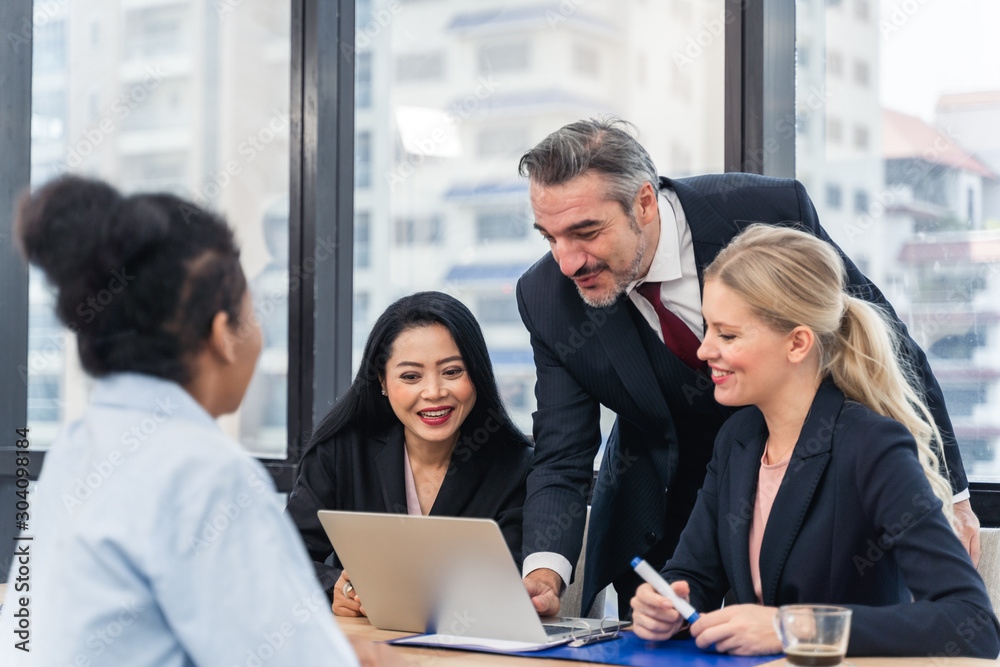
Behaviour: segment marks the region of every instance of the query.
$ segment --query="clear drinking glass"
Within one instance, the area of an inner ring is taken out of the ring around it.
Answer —
[[[792,665],[801,666],[827,666],[842,665],[847,648],[850,630],[851,610],[843,607],[819,605],[787,605],[780,607],[774,619],[775,629],[782,643],[787,662]]]

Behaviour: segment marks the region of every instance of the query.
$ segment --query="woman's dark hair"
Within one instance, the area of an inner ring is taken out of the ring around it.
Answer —
[[[28,260],[42,269],[57,292],[55,310],[61,321],[76,334],[81,362],[86,371],[97,378],[114,372],[139,372],[183,383],[191,380],[190,357],[200,349],[210,334],[213,317],[220,311],[227,313],[234,327],[238,322],[246,283],[233,233],[222,218],[170,194],[138,194],[126,197],[105,182],[66,175],[23,197],[17,212],[16,235]]]
[[[310,441],[310,447],[333,436],[346,427],[355,427],[366,432],[385,432],[387,426],[399,423],[387,399],[381,393],[380,378],[385,378],[385,366],[392,353],[392,346],[399,335],[410,328],[439,324],[448,329],[456,343],[476,393],[475,406],[461,428],[462,437],[477,437],[480,428],[484,437],[501,432],[509,440],[525,441],[525,437],[513,423],[502,402],[480,326],[468,308],[457,299],[441,292],[425,291],[404,297],[391,304],[376,321],[367,340],[357,375],[349,388],[318,425]],[[474,447],[482,443],[476,440]]]

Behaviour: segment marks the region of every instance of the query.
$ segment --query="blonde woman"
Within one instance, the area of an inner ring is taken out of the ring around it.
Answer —
[[[720,430],[705,482],[676,551],[663,570],[664,577],[702,613],[690,629],[700,646],[737,654],[766,654],[782,650],[771,621],[777,605],[793,603],[830,603],[853,608],[849,655],[958,655],[995,658],[1000,650],[998,624],[983,584],[951,526],[951,490],[941,471],[940,437],[920,396],[914,392],[897,360],[893,331],[875,307],[844,292],[845,269],[836,249],[811,235],[788,228],[754,225],[723,250],[705,272],[703,311],[707,331],[697,355],[710,366],[716,401],[727,406],[753,406],[735,414]],[[637,634],[648,639],[667,639],[680,630],[684,621],[670,603],[645,583],[631,601]]]

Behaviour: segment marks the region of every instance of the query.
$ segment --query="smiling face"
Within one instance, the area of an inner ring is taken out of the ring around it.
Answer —
[[[406,442],[411,446],[429,446],[454,447],[459,435],[459,429],[474,407],[476,399],[476,392],[454,339],[447,328],[439,323],[407,329],[399,334],[393,342],[382,383],[392,410],[403,425]]]
[[[631,282],[645,274],[651,262],[659,231],[659,219],[655,192],[647,182],[636,197],[631,217],[624,211],[619,203],[606,197],[606,176],[598,172],[590,171],[559,185],[543,185],[532,181],[530,185],[530,199],[535,218],[535,226],[548,242],[553,256],[563,274],[572,279],[584,301],[593,307],[611,306]]]
[[[797,373],[795,333],[783,334],[776,331],[755,315],[743,299],[718,280],[707,280],[704,285],[702,309],[707,328],[705,337],[697,356],[708,363],[715,386],[715,398],[721,405],[734,406],[756,405],[764,410],[769,403],[783,400],[781,395],[794,385],[789,381]]]

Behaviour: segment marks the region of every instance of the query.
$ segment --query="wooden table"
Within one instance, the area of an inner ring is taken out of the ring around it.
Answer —
[[[595,667],[599,665],[608,666],[604,663],[584,662],[498,655],[450,650],[397,646],[396,650],[420,667],[433,665],[446,667],[464,665],[475,667],[483,666],[530,667]],[[375,629],[366,619],[337,617],[337,621],[345,635],[371,641],[383,641],[408,635],[409,633],[386,631]],[[784,667],[784,661],[779,659],[759,667]],[[886,666],[897,663],[885,662]],[[970,661],[977,664],[985,661]],[[880,667],[882,663],[871,663]],[[959,667],[957,661],[953,667]],[[859,662],[856,667],[863,667]]]
[[[419,666],[430,665],[453,666],[466,665],[474,667],[478,666],[539,667],[568,667],[604,664],[597,663],[505,656],[457,651],[398,646],[397,649]],[[858,667],[982,667],[1000,664],[1000,660],[994,661],[960,658],[849,658],[848,662]],[[375,629],[365,618],[337,618],[339,626],[346,635],[374,641],[383,641],[409,634]],[[785,661],[779,658],[760,667],[784,667]]]
[[[450,650],[410,647],[396,647],[399,651],[419,666],[432,665],[436,667],[460,666],[554,667],[593,666],[599,664],[570,661],[561,661],[524,657],[515,657]],[[849,662],[858,667],[982,667],[1000,664],[1000,661],[948,658],[850,658]],[[339,626],[346,635],[372,641],[382,641],[409,634],[375,629],[365,618],[337,618]],[[781,659],[765,664],[771,667],[782,667],[784,663]],[[0,603],[4,600],[6,585],[0,583]]]
[[[452,650],[399,646],[395,649],[420,666],[431,665],[444,667],[453,666],[461,666],[553,667],[565,667],[595,665],[600,663],[565,661],[558,661],[547,659],[505,656],[483,653],[475,653]],[[412,633],[393,632],[375,629],[365,618],[348,618],[338,617],[337,621],[341,629],[347,636],[374,641],[382,641],[405,636]]]

